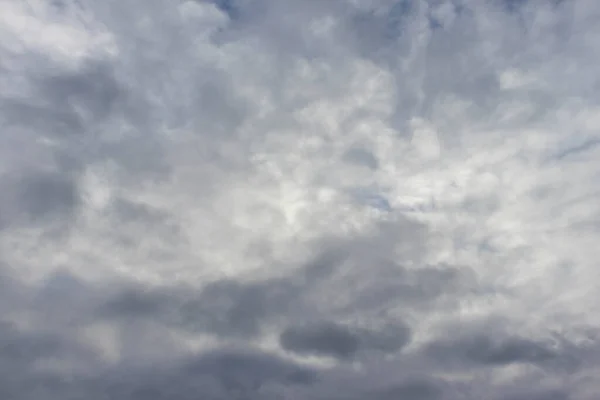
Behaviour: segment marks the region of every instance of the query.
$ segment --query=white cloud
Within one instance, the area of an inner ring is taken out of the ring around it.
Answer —
[[[189,371],[201,371],[212,394],[229,399],[236,390],[256,396],[322,398],[345,387],[348,397],[480,398],[481,393],[500,398],[538,394],[586,399],[595,385],[584,377],[598,367],[598,339],[589,335],[600,327],[598,284],[599,163],[597,46],[599,6],[594,1],[281,1],[95,1],[23,2],[3,0],[0,16],[0,123],[0,287],[13,287],[0,296],[11,307],[0,328],[0,340],[18,349],[38,342],[50,349],[44,365],[69,366],[78,360],[91,370],[103,363],[114,373],[130,376],[119,390],[140,387],[177,398],[205,389],[193,386]],[[393,325],[410,327],[410,342],[384,356],[375,342]],[[283,351],[279,334],[292,326],[337,327],[294,331],[302,352]],[[19,379],[41,385],[28,354],[10,353],[23,370]],[[353,345],[338,359],[323,363],[318,354],[339,354],[324,348],[338,337]],[[158,359],[171,355],[156,371],[139,367],[144,361]],[[79,391],[113,383],[83,379]],[[73,351],[62,361],[57,352],[63,345]],[[177,391],[164,381],[172,378],[182,385]],[[264,384],[253,388],[248,376]],[[54,368],[47,376],[64,373]]]

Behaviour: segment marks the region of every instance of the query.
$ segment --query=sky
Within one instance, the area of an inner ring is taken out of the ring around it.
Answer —
[[[600,2],[591,0],[0,0],[0,399],[249,400],[593,400],[600,394],[600,83]]]

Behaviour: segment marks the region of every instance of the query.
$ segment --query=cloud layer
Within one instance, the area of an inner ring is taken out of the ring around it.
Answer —
[[[600,372],[600,277],[597,269],[600,214],[600,73],[600,3],[590,0],[203,0],[58,0],[0,1],[0,397],[27,399],[416,399],[595,399],[600,390],[596,377]]]

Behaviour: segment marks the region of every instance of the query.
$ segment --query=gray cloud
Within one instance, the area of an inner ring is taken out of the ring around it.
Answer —
[[[281,346],[287,350],[299,354],[331,357],[341,360],[348,360],[363,352],[381,352],[385,354],[393,354],[407,345],[411,337],[411,332],[409,327],[399,321],[392,325],[377,327],[364,328],[331,322],[318,321],[308,323],[291,325],[284,329],[279,338]]]
[[[412,333],[409,326],[399,321],[392,324],[384,326],[378,329],[368,329],[361,332],[361,343],[364,348],[371,350],[377,350],[388,354],[400,350],[410,342]]]
[[[338,358],[346,358],[351,357],[355,354],[359,347],[359,338],[345,327],[332,323],[319,323],[307,326],[288,327],[280,336],[280,343],[285,349],[302,354],[313,354],[331,356]]]
[[[598,45],[600,8],[597,1],[357,0],[318,1],[208,0],[171,2],[166,0],[25,2],[6,0],[0,18],[0,397],[27,399],[359,399],[591,399],[597,392],[598,348],[598,172]]]
[[[503,365],[515,363],[528,363],[539,364],[553,359],[560,355],[546,345],[528,339],[516,337],[500,338],[494,338],[490,332],[489,334],[477,335],[470,337],[461,338],[455,341],[433,343],[429,349],[434,356],[443,359],[448,357],[473,363],[487,365]]]
[[[408,398],[418,400],[432,400],[442,398],[443,395],[441,390],[434,383],[425,381],[416,381],[414,382],[409,382],[401,384],[385,389],[378,393],[371,394],[377,398],[383,400]]]
[[[0,198],[0,228],[15,224],[20,225],[42,224],[50,222],[67,221],[75,216],[81,203],[81,196],[77,182],[73,178],[60,173],[31,172],[23,174],[16,174],[3,181],[1,186],[2,194]]]
[[[536,400],[566,400],[571,397],[568,393],[563,390],[557,389],[550,389],[552,390],[539,391],[541,390],[524,392],[517,394],[509,394],[508,397],[503,397],[510,400],[523,400],[527,399]]]
[[[61,176],[56,176],[41,174],[41,175],[26,177],[20,182],[22,186],[19,191],[17,200],[31,219],[42,219],[54,215],[63,216],[75,209],[79,202],[79,194],[75,185],[70,181]]]
[[[373,258],[368,254],[368,243],[376,238],[365,237],[350,241],[334,240],[328,244],[318,244],[315,256],[288,275],[256,282],[241,282],[229,279],[218,280],[208,283],[201,288],[185,285],[171,286],[149,289],[135,285],[112,293],[100,307],[101,314],[108,318],[127,319],[138,318],[159,320],[165,324],[194,332],[207,332],[226,337],[253,337],[260,334],[265,328],[285,319],[309,322],[328,314],[348,317],[357,312],[369,312],[379,307],[400,304],[409,307],[418,307],[420,303],[432,301],[443,291],[453,286],[460,275],[452,270],[425,268],[413,271]],[[381,275],[391,286],[377,280],[369,282],[354,296],[327,310],[318,299],[338,285],[343,286],[347,268],[357,262],[370,263],[372,271]],[[401,348],[410,336],[410,331],[403,321],[399,320],[384,325],[381,330],[356,327],[350,336],[360,337],[361,347],[382,351],[387,348],[391,351]],[[360,257],[353,257],[360,252]]]
[[[269,321],[287,314],[297,312],[303,297],[307,295],[319,274],[316,270],[326,267],[318,262],[307,266],[304,272],[281,279],[268,280],[260,283],[243,283],[233,280],[221,280],[209,283],[200,289],[187,286],[150,290],[135,286],[125,289],[109,298],[99,308],[101,314],[109,318],[126,319],[148,318],[160,320],[165,324],[194,332],[206,332],[221,336],[246,338],[258,335]]]
[[[343,159],[348,162],[351,163],[365,166],[372,169],[377,169],[379,165],[377,158],[369,151],[363,148],[358,147],[352,148],[343,154]]]
[[[1,368],[10,368],[10,380],[2,387],[7,395],[21,393],[34,399],[42,392],[60,396],[77,396],[83,393],[103,393],[122,398],[168,398],[186,399],[201,395],[210,398],[277,398],[278,394],[293,393],[319,399],[331,390],[339,391],[340,378],[354,380],[367,386],[360,392],[378,399],[405,397],[424,399],[452,398],[465,390],[435,379],[413,378],[411,374],[423,368],[431,373],[439,373],[448,368],[457,371],[473,366],[487,368],[515,363],[531,363],[552,370],[552,365],[562,358],[577,355],[576,350],[565,345],[553,351],[545,344],[524,338],[490,334],[439,341],[425,348],[431,361],[405,349],[412,336],[407,325],[400,323],[380,327],[324,322],[301,324],[292,322],[280,335],[282,348],[298,355],[320,355],[345,360],[360,360],[363,354],[378,358],[380,353],[390,356],[403,349],[397,365],[386,373],[398,377],[379,382],[373,377],[379,373],[372,364],[358,376],[344,370],[316,369],[298,364],[275,355],[232,344],[190,356],[174,343],[168,344],[169,329],[191,329],[179,319],[191,300],[196,306],[212,300],[194,318],[202,320],[201,313],[208,313],[209,323],[194,326],[193,331],[240,339],[256,336],[259,330],[274,315],[257,313],[252,298],[260,293],[274,293],[279,281],[272,282],[272,286],[236,286],[232,283],[217,283],[200,292],[197,301],[184,285],[174,291],[128,290],[93,286],[63,272],[46,281],[42,288],[34,290],[36,297],[33,302],[22,300],[35,288],[13,285],[13,292],[3,292],[3,304],[14,304],[15,300],[29,313],[42,313],[28,332],[4,322],[0,330],[3,353]],[[107,318],[116,323],[122,348],[118,363],[98,369],[104,362],[98,348],[75,340],[77,329]],[[496,387],[492,390],[516,396],[539,395],[567,396],[566,392],[542,389],[524,392],[516,387]],[[77,371],[75,383],[67,385],[61,376],[64,370]],[[236,311],[236,307],[247,307],[248,315],[229,319]],[[356,398],[349,386],[347,394],[340,393],[340,398]],[[285,314],[276,308],[266,308],[280,318]],[[275,307],[279,299],[271,298],[264,303]],[[57,366],[48,371],[37,366],[45,364]],[[135,325],[140,318],[146,319],[149,323]],[[10,283],[11,279],[6,275],[2,282]],[[102,374],[83,372],[103,370]],[[248,325],[247,320],[254,317],[254,321]]]
[[[43,337],[33,341],[26,338],[10,341],[6,337],[5,331],[2,329],[3,345],[7,350],[2,352],[3,359],[12,366],[10,370],[5,369],[1,381],[3,394],[29,399],[35,399],[44,395],[74,398],[88,392],[92,399],[99,399],[103,396],[132,399],[164,399],[169,398],[190,399],[199,397],[219,399],[232,398],[263,398],[265,387],[270,385],[305,386],[314,383],[318,378],[316,371],[291,363],[268,354],[244,351],[216,351],[185,360],[181,360],[176,364],[167,362],[163,365],[155,367],[135,367],[122,365],[95,376],[87,376],[77,371],[70,372],[76,379],[69,381],[53,372],[34,371],[33,361],[42,358],[48,354],[53,344]]]

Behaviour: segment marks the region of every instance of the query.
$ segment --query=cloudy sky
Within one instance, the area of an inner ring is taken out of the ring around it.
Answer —
[[[598,399],[600,369],[600,2],[593,0],[0,0],[0,395],[1,399],[263,400],[526,400]]]

